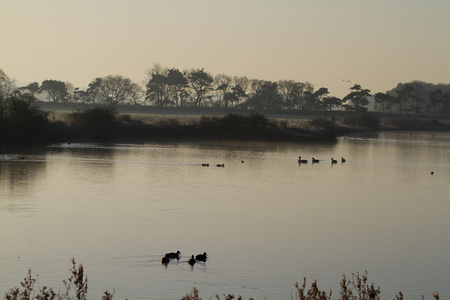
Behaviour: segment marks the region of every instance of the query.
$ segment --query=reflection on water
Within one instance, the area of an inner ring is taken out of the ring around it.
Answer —
[[[319,287],[324,290],[332,288],[337,298],[341,275],[368,270],[370,280],[381,287],[383,298],[392,298],[401,289],[408,299],[439,291],[442,298],[450,297],[448,266],[450,262],[448,233],[450,159],[448,149],[450,138],[448,134],[383,132],[375,135],[343,138],[332,144],[315,144],[216,142],[104,145],[98,144],[63,144],[41,149],[27,150],[24,160],[1,159],[0,164],[0,217],[1,221],[0,288],[4,292],[20,283],[30,266],[42,285],[61,287],[67,277],[71,257],[84,264],[88,276],[90,298],[100,298],[105,289],[116,289],[115,298],[149,299],[179,299],[196,286],[202,298],[231,293],[248,298],[289,299],[297,281],[318,279]],[[159,263],[163,254],[179,250],[183,253],[180,261],[172,262],[166,268]],[[206,251],[210,259],[206,262],[190,267],[187,262],[189,257]],[[346,162],[332,165],[329,158],[346,157]],[[298,155],[310,161],[306,164],[297,164]],[[319,163],[311,164],[311,157],[319,159]]]

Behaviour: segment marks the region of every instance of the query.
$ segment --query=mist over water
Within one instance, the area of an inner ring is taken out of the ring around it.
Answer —
[[[116,299],[179,299],[196,286],[202,298],[231,293],[257,299],[290,299],[295,289],[295,283],[307,278],[307,287],[317,278],[320,290],[330,290],[337,297],[342,273],[351,278],[351,273],[368,271],[368,280],[381,288],[383,298],[392,298],[401,290],[407,299],[430,298],[432,292],[438,291],[443,299],[450,297],[449,278],[449,221],[450,137],[447,133],[407,133],[385,132],[371,136],[343,138],[332,144],[298,144],[230,142],[212,142],[149,144],[60,144],[49,147],[2,154],[0,158],[0,208],[1,236],[0,259],[0,291],[4,292],[19,285],[30,267],[42,286],[63,287],[62,280],[68,278],[71,258],[84,265],[89,284],[88,297],[97,300],[105,290],[114,290]],[[163,254],[181,250],[181,259],[164,267],[160,262]],[[207,252],[210,260],[191,266],[187,262],[189,256]],[[309,163],[298,165],[297,160],[299,155]],[[311,164],[311,157],[319,159],[319,163]],[[338,159],[338,164],[331,164],[331,158]],[[25,155],[25,159],[17,159],[17,155]]]

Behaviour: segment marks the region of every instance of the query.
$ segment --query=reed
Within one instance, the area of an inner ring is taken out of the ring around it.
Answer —
[[[45,286],[36,290],[35,286],[38,282],[38,276],[34,279],[30,269],[27,275],[21,283],[19,287],[11,288],[5,295],[5,300],[29,300],[33,299],[40,300],[87,300],[88,281],[82,264],[76,264],[75,259],[72,259],[72,267],[70,270],[71,275],[67,280],[63,280],[65,290],[56,294],[53,289]],[[375,287],[374,283],[369,283],[367,270],[363,273],[353,273],[350,280],[344,274],[340,283],[339,298],[332,298],[332,289],[327,292],[320,289],[316,280],[313,281],[309,289],[306,288],[306,276],[303,280],[302,286],[297,282],[295,285],[296,291],[295,298],[291,294],[291,300],[329,300],[333,299],[344,300],[381,300],[380,295],[381,292],[380,287]],[[201,300],[198,289],[193,287],[191,292],[182,297],[181,300]],[[242,300],[242,297],[232,294],[224,295],[222,300]],[[112,300],[114,295],[114,290],[112,293],[106,291],[101,299],[104,300]],[[404,300],[403,295],[401,291],[395,296],[394,300]],[[439,292],[434,292],[431,296],[436,300],[440,299]],[[221,300],[222,298],[216,294],[214,299]],[[421,299],[425,299],[423,295]],[[248,299],[253,300],[253,298]]]

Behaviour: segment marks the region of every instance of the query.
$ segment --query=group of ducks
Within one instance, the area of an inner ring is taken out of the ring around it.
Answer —
[[[300,164],[304,163],[308,163],[308,160],[300,158],[302,157],[300,156],[299,155],[298,163]],[[320,161],[320,160],[313,158],[312,159],[312,163],[319,163]],[[332,164],[336,164],[338,161],[333,158],[331,158],[331,162]],[[341,157],[341,163],[345,163],[346,162],[345,158]]]
[[[167,265],[170,261],[171,259],[175,259],[179,260],[181,256],[181,252],[179,251],[176,252],[166,253],[164,257],[161,259],[161,263],[165,265]],[[206,252],[202,253],[204,254],[199,254],[194,257],[194,255],[192,255],[190,259],[189,258],[188,263],[192,266],[198,261],[206,262],[208,258]]]

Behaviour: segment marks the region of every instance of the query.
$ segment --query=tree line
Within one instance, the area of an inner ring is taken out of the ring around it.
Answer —
[[[22,87],[16,87],[14,80],[10,79],[4,71],[0,69],[0,92],[4,95],[11,93],[16,90],[33,95],[43,94],[48,102],[72,102],[113,105],[125,104],[146,105],[161,107],[231,107],[250,110],[328,111],[338,110],[357,111],[367,111],[369,104],[373,102],[376,109],[385,113],[424,114],[446,115],[450,113],[450,84],[435,85],[417,81],[406,83],[400,83],[394,88],[388,91],[374,93],[358,84],[351,86],[347,95],[341,99],[330,95],[328,88],[322,87],[316,90],[312,83],[290,80],[268,81],[248,78],[244,76],[231,76],[224,74],[212,75],[203,69],[193,69],[182,71],[176,68],[163,67],[159,64],[155,64],[145,73],[144,86],[120,75],[112,75],[96,78],[91,81],[86,89],[79,88],[70,83],[56,80],[44,80],[41,84],[34,82]]]

